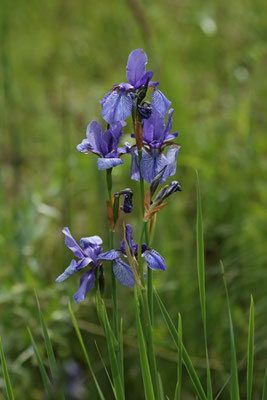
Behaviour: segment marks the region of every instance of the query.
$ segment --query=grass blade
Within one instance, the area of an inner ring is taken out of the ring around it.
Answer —
[[[266,367],[264,379],[263,390],[262,400],[267,400],[267,369]]]
[[[48,376],[45,368],[41,358],[39,352],[38,348],[35,342],[29,327],[27,327],[33,349],[35,354],[40,372],[45,390],[48,396],[48,398],[53,398],[52,393],[52,388],[51,383]]]
[[[175,400],[181,400],[181,392],[182,372],[182,322],[180,312],[178,315],[178,356],[177,375],[177,381],[175,393]]]
[[[87,364],[92,376],[96,386],[99,396],[101,400],[105,400],[105,398],[99,385],[93,370],[86,348],[84,344],[80,330],[75,316],[72,309],[70,301],[68,305],[69,306],[69,310],[72,320],[73,325],[77,335],[79,341],[83,351]]]
[[[140,309],[136,285],[135,286],[134,290],[135,296],[135,313],[136,317],[137,335],[138,339],[139,349],[141,368],[146,399],[153,400],[155,399],[150,370],[149,365],[144,337],[139,313]]]
[[[159,389],[159,396],[160,400],[165,400],[164,390],[162,381],[160,373],[158,373]]]
[[[35,292],[39,316],[42,328],[45,345],[49,363],[49,365],[52,377],[56,379],[57,375],[57,368],[56,361],[54,353],[51,342],[49,337],[47,328],[45,320],[42,312],[40,306],[39,301],[37,295],[37,293]]]
[[[212,400],[212,387],[210,369],[208,352],[207,339],[206,306],[205,280],[205,273],[204,250],[203,228],[202,213],[201,200],[199,179],[197,170],[196,172],[197,178],[197,224],[196,228],[197,236],[197,261],[198,279],[201,309],[202,318],[204,334],[205,350],[206,360],[207,382],[207,396],[208,400]]]
[[[117,359],[116,355],[119,352],[115,350],[117,345],[119,348],[119,344],[116,340],[113,332],[111,328],[107,314],[105,305],[103,300],[99,292],[98,292],[96,296],[96,301],[98,314],[101,320],[102,325],[104,330],[107,343],[108,350],[114,386],[116,394],[116,400],[124,400],[125,398],[123,386],[120,373],[120,368],[119,364],[120,360]]]
[[[0,336],[0,351],[1,361],[4,378],[5,384],[8,400],[14,400],[14,398],[11,381],[10,380],[6,362],[2,345],[1,338]]]
[[[227,285],[224,273],[224,267],[222,261],[221,262],[221,266],[223,278],[225,289],[227,301],[228,315],[229,321],[230,335],[231,357],[231,399],[234,400],[240,400],[239,391],[238,374],[236,356],[235,342],[234,337],[234,333],[232,319],[230,305],[229,297],[228,292]]]
[[[253,373],[254,355],[254,306],[253,297],[251,296],[250,310],[249,321],[249,325],[248,346],[248,352],[247,373],[247,400],[251,400],[252,392]]]
[[[120,326],[120,355],[121,359],[120,363],[121,369],[121,375],[123,382],[123,388],[124,386],[124,361],[123,344],[123,320],[121,317]]]
[[[100,358],[102,364],[107,376],[109,381],[115,398],[116,398],[116,394],[114,386],[112,380],[105,364],[102,356],[96,341],[95,340],[95,345]]]
[[[207,400],[206,396],[200,381],[187,352],[184,345],[182,343],[182,358],[190,378],[192,382],[197,394],[201,400]],[[159,306],[166,323],[170,333],[173,339],[176,346],[177,348],[178,346],[178,333],[162,301],[156,291],[154,290],[155,295]]]

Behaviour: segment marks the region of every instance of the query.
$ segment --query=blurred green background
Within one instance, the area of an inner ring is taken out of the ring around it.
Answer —
[[[30,326],[44,356],[44,350],[34,293],[36,288],[50,330],[68,399],[97,399],[97,395],[72,326],[67,306],[69,298],[76,290],[79,280],[78,275],[59,285],[53,282],[69,263],[73,255],[64,245],[62,226],[68,226],[76,239],[96,234],[103,238],[107,250],[107,238],[105,174],[97,169],[96,156],[77,153],[76,146],[84,138],[87,124],[94,119],[101,121],[101,108],[98,102],[113,85],[126,80],[125,69],[129,52],[138,47],[145,49],[149,59],[148,67],[175,109],[173,130],[178,130],[181,145],[176,176],[184,191],[173,196],[158,218],[154,246],[165,257],[168,267],[164,274],[155,274],[155,284],[175,322],[178,310],[182,314],[184,342],[205,385],[205,363],[197,280],[195,230],[196,208],[196,168],[200,175],[204,218],[207,276],[208,332],[214,392],[219,391],[230,372],[230,350],[226,304],[219,264],[220,258],[224,261],[229,288],[237,343],[242,399],[245,392],[247,333],[250,293],[255,297],[255,369],[253,399],[260,399],[267,354],[267,272],[266,268],[267,248],[267,169],[266,110],[264,104],[267,96],[266,73],[267,60],[266,41],[267,3],[263,0],[237,0],[231,3],[220,0],[164,0],[69,1],[1,0],[0,86],[1,158],[0,183],[0,330],[16,398],[44,399],[44,391],[26,328]],[[124,319],[125,335],[125,375],[127,399],[143,398],[135,328],[132,292],[119,285],[120,310]],[[96,315],[93,296],[89,295],[86,301],[74,307],[99,380],[106,395],[111,397],[110,387],[95,347],[96,340],[106,363],[107,357],[105,343]],[[167,396],[173,397],[176,374],[176,354],[159,311],[156,307],[155,332],[159,366]],[[138,183],[129,180],[130,159],[125,160],[125,166],[114,169],[114,191],[130,186],[135,192],[136,207],[133,214],[127,217],[138,235]],[[185,372],[184,377],[183,399],[195,399],[192,389]],[[4,399],[4,380],[0,374],[0,399]],[[106,288],[107,306],[111,305],[108,278]],[[226,388],[220,399],[230,399]],[[131,133],[130,122],[124,132]]]

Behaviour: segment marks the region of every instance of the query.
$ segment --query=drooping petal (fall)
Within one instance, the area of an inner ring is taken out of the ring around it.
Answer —
[[[98,259],[105,260],[110,260],[112,261],[120,257],[121,255],[121,251],[117,250],[111,250],[104,253],[101,253],[98,258]]]
[[[115,89],[111,91],[105,96],[102,102],[102,116],[109,124],[113,124],[119,121],[122,121],[126,119],[130,116],[134,102],[131,93],[124,90]]]
[[[156,251],[153,249],[149,249],[142,253],[142,257],[144,257],[147,264],[150,269],[155,270],[159,269],[163,271],[166,269],[166,265],[164,260],[162,256]]]
[[[56,282],[61,282],[67,279],[70,275],[74,274],[77,270],[76,268],[77,262],[73,259],[70,264],[61,275],[57,277]]]
[[[78,303],[81,301],[85,300],[85,298],[88,292],[93,289],[95,282],[95,275],[94,270],[91,270],[84,273],[81,278],[80,281],[79,287],[77,291],[73,296],[74,300]]]
[[[166,156],[157,149],[154,149],[149,152],[145,152],[143,155],[141,162],[141,172],[142,176],[148,183],[152,183],[152,182],[155,177],[168,163]],[[162,178],[162,182],[164,181]]]
[[[124,262],[120,259],[116,259],[113,263],[113,271],[115,276],[118,281],[124,285],[129,287],[134,286],[135,281],[133,273],[129,265]]]
[[[177,157],[181,146],[177,145],[174,145],[170,146],[166,154],[166,157],[168,161],[168,163],[163,176],[163,181],[164,181],[170,176],[174,175],[176,171],[177,163]]]
[[[165,116],[166,113],[171,104],[171,103],[161,91],[157,89],[155,89],[152,95],[152,103],[153,105],[159,113],[163,116]]]
[[[98,170],[104,170],[109,169],[115,167],[124,163],[120,158],[101,158],[103,157],[97,159]]]

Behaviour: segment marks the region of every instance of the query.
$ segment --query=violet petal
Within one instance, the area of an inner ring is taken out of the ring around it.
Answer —
[[[91,270],[84,273],[81,278],[80,281],[79,287],[77,291],[74,295],[73,297],[76,302],[78,303],[81,301],[85,300],[85,298],[88,292],[93,289],[95,282],[95,277],[94,270]]]
[[[166,269],[166,265],[164,260],[162,256],[156,251],[153,249],[149,249],[151,250],[146,250],[142,255],[142,257],[144,257],[147,264],[150,269],[155,270],[159,269],[163,271]]]
[[[148,61],[146,53],[144,53],[142,49],[136,49],[129,54],[128,60],[126,68],[126,72],[127,78],[131,85],[135,86],[136,83],[142,78],[145,73],[147,61]]]
[[[119,259],[118,259],[113,262],[113,271],[116,278],[119,282],[128,287],[134,286],[135,281],[133,273],[129,265]]]

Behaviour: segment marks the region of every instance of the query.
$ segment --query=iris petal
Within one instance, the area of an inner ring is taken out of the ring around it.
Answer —
[[[77,262],[73,259],[70,264],[65,270],[56,280],[56,282],[61,282],[67,279],[70,275],[74,274],[77,270],[76,268],[77,264]]]
[[[146,53],[144,53],[142,49],[136,49],[129,54],[128,61],[126,68],[126,70],[127,78],[131,85],[135,86],[136,83],[142,78],[145,73],[147,61],[148,61]]]
[[[97,161],[98,169],[100,170],[104,170],[112,168],[117,166],[123,164],[123,162],[121,159],[117,158],[98,158]]]
[[[102,154],[102,150],[101,146],[102,140],[102,130],[101,126],[98,122],[94,120],[88,125],[86,133],[87,138],[91,146],[92,146],[92,150],[98,153]]]
[[[62,230],[62,231],[65,236],[65,243],[74,254],[75,256],[79,258],[83,258],[86,256],[80,247],[74,239],[71,234],[69,230],[69,228],[65,227]]]
[[[121,255],[121,251],[113,250],[111,250],[104,253],[101,253],[98,258],[99,259],[108,260],[112,260],[112,261],[120,257]]]
[[[156,251],[153,249],[149,249],[151,250],[146,250],[142,255],[142,257],[144,257],[147,264],[150,269],[155,270],[159,269],[163,271],[166,269],[166,265],[164,260],[162,256]]]
[[[164,173],[163,177],[163,181],[164,181],[170,176],[174,175],[176,171],[177,161],[177,157],[181,146],[177,146],[173,145],[174,146],[170,146],[167,152],[166,157],[168,161],[168,164]]]
[[[152,182],[155,177],[168,163],[167,159],[164,154],[159,152],[157,149],[154,149],[150,152],[146,152],[143,155],[141,162],[141,173],[143,177],[148,183],[152,183]],[[162,182],[166,179],[162,180]]]
[[[95,282],[95,277],[94,270],[91,270],[84,273],[81,278],[80,281],[79,287],[77,291],[74,295],[73,297],[76,302],[78,303],[81,301],[85,300],[85,298],[88,292],[93,289]]]
[[[113,124],[120,121],[127,119],[130,115],[132,110],[133,104],[133,100],[131,94],[123,90],[112,90],[109,94],[105,96],[104,100],[102,102],[102,116],[109,124]]]
[[[89,246],[101,245],[103,242],[101,238],[97,235],[94,235],[94,236],[82,238],[80,240],[80,245],[85,248]]]
[[[165,115],[171,103],[160,90],[156,89],[155,89],[152,95],[152,103],[153,105],[162,116],[166,116]]]
[[[135,280],[134,281],[134,276],[130,267],[130,266],[121,260],[119,259],[117,259],[117,260],[113,262],[113,271],[115,276],[118,281],[124,285],[129,287],[134,286]]]

